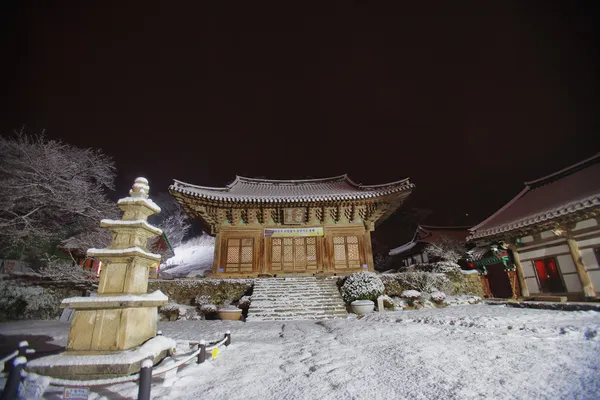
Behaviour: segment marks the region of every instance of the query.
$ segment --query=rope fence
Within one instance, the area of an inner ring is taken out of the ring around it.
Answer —
[[[231,334],[228,330],[220,341],[209,342],[208,347],[205,340],[187,342],[192,346],[197,346],[196,350],[182,354],[180,359],[176,359],[171,355],[172,359],[176,360],[174,364],[170,364],[154,369],[153,359],[142,360],[140,372],[135,374],[122,377],[88,380],[76,380],[48,377],[49,385],[63,387],[91,387],[108,386],[122,383],[139,381],[138,400],[149,400],[152,377],[158,376],[186,364],[196,358],[196,363],[200,364],[206,361],[207,353],[222,346],[229,346],[231,342]],[[8,370],[8,377],[3,391],[0,400],[16,399],[18,395],[18,389],[23,379],[30,375],[38,375],[25,371],[27,363],[26,355],[36,351],[28,348],[29,344],[24,341],[19,343],[18,349],[1,359],[2,365],[6,364],[9,368],[2,368]]]

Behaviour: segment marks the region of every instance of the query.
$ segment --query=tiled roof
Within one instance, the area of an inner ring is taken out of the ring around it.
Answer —
[[[479,239],[522,229],[571,215],[583,210],[593,210],[600,209],[600,152],[592,157],[572,166],[540,179],[524,183],[525,187],[519,194],[503,207],[483,222],[471,229],[471,235],[468,240]]]
[[[465,242],[469,226],[437,226],[419,225],[415,234],[412,240],[398,247],[394,248],[389,251],[390,256],[402,254],[411,250],[419,243],[426,244],[438,243],[442,240],[447,238],[459,242]]]
[[[175,180],[174,184],[170,186],[170,191],[176,192],[198,198],[223,202],[248,203],[274,203],[353,200],[374,198],[409,191],[415,186],[407,179],[380,185],[364,185],[355,183],[345,175],[335,177],[318,179],[294,180],[272,180],[249,178],[237,176],[233,182],[225,187],[207,187],[194,185]]]

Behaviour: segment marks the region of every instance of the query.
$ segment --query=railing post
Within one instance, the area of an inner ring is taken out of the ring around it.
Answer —
[[[200,340],[199,345],[199,349],[200,351],[197,358],[197,364],[199,364],[203,363],[206,359],[206,344],[205,340]]]
[[[151,387],[152,373],[153,363],[151,359],[147,359],[142,362],[140,371],[140,375],[138,395],[138,400],[150,400]]]
[[[19,356],[21,356],[25,357],[28,352],[29,343],[26,341],[20,341],[18,345]]]
[[[26,367],[27,361],[26,357],[22,356],[17,356],[14,360],[12,364],[13,366],[9,373],[8,378],[1,396],[0,400],[12,400],[18,398],[18,392],[20,384],[22,380],[22,370]]]
[[[230,331],[227,331],[225,334],[226,341],[225,342],[225,346],[229,346],[231,343],[231,335]]]

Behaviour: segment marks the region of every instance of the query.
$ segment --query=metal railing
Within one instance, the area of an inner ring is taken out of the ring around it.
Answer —
[[[186,364],[193,359],[197,359],[195,363],[200,364],[206,361],[207,353],[222,346],[229,346],[231,342],[231,334],[228,330],[222,339],[207,343],[204,339],[197,342],[189,341],[190,346],[197,346],[196,350],[183,354],[172,364],[164,365],[155,369],[151,358],[142,361],[139,373],[122,377],[91,380],[76,380],[47,377],[50,385],[64,387],[92,387],[107,386],[121,383],[138,381],[138,400],[150,400],[150,394],[152,377],[158,376]],[[29,344],[24,341],[19,343],[18,349],[1,359],[2,365],[7,365],[8,377],[3,391],[0,400],[8,400],[17,399],[19,386],[25,377],[30,374],[26,371],[27,361],[26,355],[36,351],[28,348]]]

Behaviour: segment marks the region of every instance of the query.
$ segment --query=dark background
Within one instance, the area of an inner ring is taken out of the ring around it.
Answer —
[[[99,147],[116,160],[118,171],[116,199],[124,195],[137,175],[149,178],[152,192],[166,191],[173,178],[206,186],[222,186],[232,181],[236,175],[282,179],[331,176],[346,173],[357,182],[376,184],[410,177],[417,187],[408,203],[376,231],[377,239],[395,247],[405,241],[407,211],[417,207],[430,225],[461,225],[478,223],[521,191],[523,181],[538,178],[594,154],[599,149],[598,32],[600,1],[524,2],[516,0],[491,2],[361,2],[194,2],[185,7],[182,2],[4,1],[0,7],[2,32],[0,133],[7,134],[24,126],[30,134],[45,129],[48,137],[59,138],[74,145]]]

